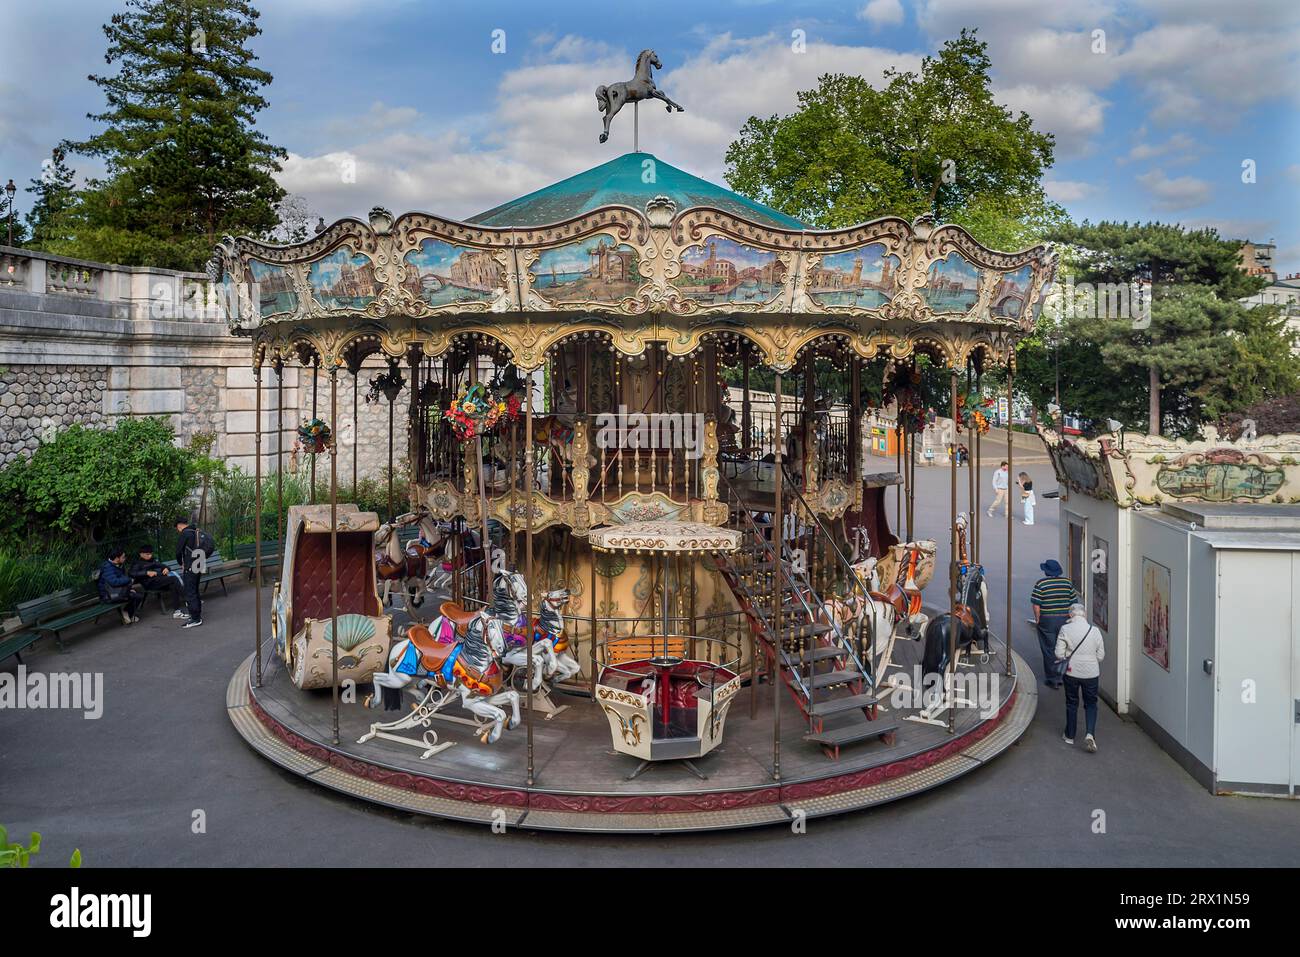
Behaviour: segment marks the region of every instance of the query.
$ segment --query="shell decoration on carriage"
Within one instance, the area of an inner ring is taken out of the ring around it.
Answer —
[[[334,620],[331,614],[331,530],[329,505],[303,505],[289,507],[282,572],[273,597],[272,636],[277,652],[286,665],[294,685],[302,690],[331,687],[335,641]],[[391,618],[382,613],[373,567],[374,536],[380,525],[376,513],[360,511],[355,504],[337,504],[337,615],[338,680],[363,683],[384,666],[390,642]]]

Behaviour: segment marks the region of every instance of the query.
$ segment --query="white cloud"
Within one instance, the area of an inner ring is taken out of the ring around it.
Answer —
[[[995,97],[1015,112],[1024,111],[1032,118],[1036,129],[1053,133],[1056,138],[1058,159],[1076,157],[1090,152],[1093,140],[1102,132],[1107,101],[1085,87],[1074,85],[1047,86],[1022,85],[995,89]]]
[[[1079,201],[1095,193],[1097,187],[1093,184],[1081,181],[1044,179],[1043,184],[1044,188],[1049,198],[1059,203],[1066,204]]]
[[[1161,143],[1140,142],[1134,145],[1126,155],[1118,158],[1117,163],[1124,165],[1131,162],[1141,162],[1160,157],[1166,157],[1165,163],[1181,163],[1193,160],[1197,155],[1197,142],[1185,133],[1178,133]],[[1136,134],[1144,137],[1145,127]]]
[[[1158,209],[1168,211],[1175,211],[1197,207],[1208,202],[1212,194],[1212,185],[1207,181],[1196,177],[1188,176],[1169,178],[1162,169],[1155,169],[1137,177],[1137,182],[1150,194],[1153,206]]]
[[[904,11],[899,0],[872,0],[858,11],[858,18],[868,21],[876,28],[903,24],[904,19]]]

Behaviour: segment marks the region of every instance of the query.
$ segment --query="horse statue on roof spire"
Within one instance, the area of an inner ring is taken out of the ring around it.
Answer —
[[[646,48],[637,56],[635,76],[632,80],[599,86],[595,93],[598,104],[598,110],[604,113],[604,130],[598,139],[602,144],[608,140],[610,122],[626,103],[654,98],[664,101],[669,114],[675,109],[679,112],[685,111],[682,106],[669,98],[657,88],[652,77],[652,69],[662,69],[662,64],[655,51]]]

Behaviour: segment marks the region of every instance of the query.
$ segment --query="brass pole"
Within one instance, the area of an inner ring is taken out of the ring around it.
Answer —
[[[1014,461],[1012,439],[1014,358],[1014,352],[1009,359],[1007,374],[1007,388],[1008,416],[1006,424],[1007,434],[1007,460],[1008,464],[1007,477],[1006,515],[1007,523],[1006,596],[1006,631],[1004,641],[1006,652],[1005,673],[1009,678],[1012,673],[1012,614],[1013,544],[1013,512],[1010,485]]]
[[[901,480],[896,487],[896,513],[895,534],[903,533],[902,507],[906,482],[906,476],[903,470],[903,448],[904,434],[900,418],[896,422],[896,470]]]
[[[771,662],[771,678],[773,689],[773,779],[780,782],[780,667],[782,615],[784,598],[783,589],[784,518],[783,511],[783,459],[784,445],[782,431],[782,374],[777,370],[774,383],[775,427],[774,475],[775,499],[772,527],[775,593],[773,620],[773,642]]]
[[[255,513],[254,521],[255,535],[253,564],[255,579],[255,686],[260,688],[262,681],[262,669],[261,562],[262,462],[261,448],[262,404],[262,361],[259,353],[254,369],[255,379]]]
[[[330,451],[331,561],[331,623],[332,719],[333,743],[337,745],[340,739],[339,732],[338,651],[338,579],[337,570],[338,548],[337,513],[337,448]],[[332,364],[329,372],[331,396],[331,422],[337,423],[337,365]]]
[[[589,681],[590,691],[594,701],[597,675],[597,584],[596,553],[594,549],[589,549],[591,557],[590,596],[591,604],[590,608],[591,628],[590,669]]]
[[[488,503],[484,469],[482,432],[475,436],[476,476],[477,481],[481,529],[481,551],[483,563],[481,577],[483,591],[482,596],[485,603],[491,603],[491,543],[489,532]],[[479,355],[477,341],[472,348],[471,359],[470,384],[475,385],[478,381],[478,365]]]
[[[358,362],[353,377],[353,418],[352,497],[355,503],[358,497],[357,493],[358,485],[358,466],[360,439],[359,407],[358,402],[358,383],[360,368],[360,363]]]
[[[949,733],[955,733],[956,703],[956,678],[958,573],[957,498],[958,478],[956,460],[956,429],[958,413],[958,371],[953,367],[950,377],[950,397],[953,434],[950,456],[950,516],[951,520],[949,577],[950,581],[950,611],[948,668],[949,686],[946,690],[949,700],[947,723]]]
[[[388,432],[387,492],[388,512],[387,518],[391,522],[395,516],[394,489],[393,477],[394,469],[394,441],[395,419],[394,409],[395,403],[395,398],[389,400]]]
[[[534,725],[532,703],[533,635],[532,619],[534,579],[533,535],[534,490],[533,486],[534,464],[532,377],[531,370],[526,377],[525,432],[526,529],[526,563],[527,583],[525,643],[526,647],[526,698],[527,784],[531,787],[534,783]]]
[[[318,354],[313,357],[313,376],[312,415],[313,419],[318,418],[318,378],[320,358]],[[316,458],[313,454],[310,461],[310,481],[311,485],[310,500],[311,504],[316,504]]]
[[[277,375],[277,432],[276,455],[277,491],[277,539],[280,544],[280,555],[284,554],[284,527],[282,449],[284,433],[283,422],[283,374],[284,364],[282,358],[278,357],[275,364]]]

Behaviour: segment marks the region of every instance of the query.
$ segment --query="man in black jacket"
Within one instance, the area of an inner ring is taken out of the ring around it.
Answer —
[[[176,561],[182,572],[182,582],[189,618],[183,627],[192,628],[202,624],[202,603],[199,588],[202,572],[206,569],[205,559],[195,554],[199,547],[200,538],[198,529],[186,519],[180,519],[175,523],[179,534],[176,555]]]
[[[172,601],[174,607],[173,618],[186,619],[190,615],[181,607],[185,598],[182,582],[165,564],[155,559],[152,546],[145,544],[138,549],[138,557],[129,568],[130,577],[147,592],[154,591],[170,590]]]
[[[97,580],[97,586],[101,602],[110,603],[126,602],[125,607],[119,609],[124,624],[132,624],[139,620],[136,614],[145,599],[143,591],[136,587],[124,569],[126,554],[125,549],[115,548],[110,550],[100,568]]]

